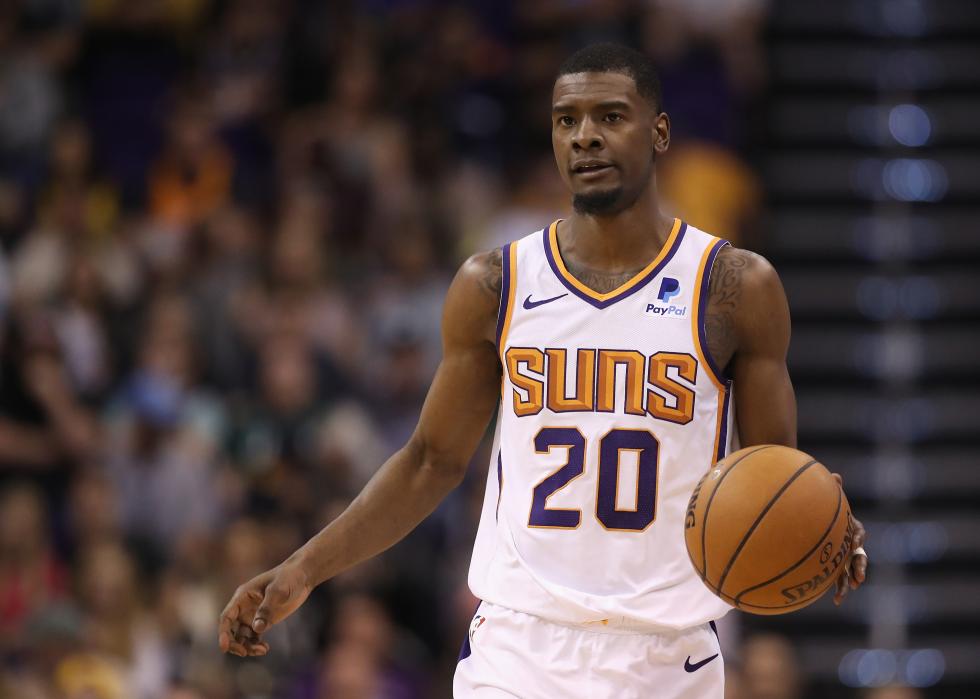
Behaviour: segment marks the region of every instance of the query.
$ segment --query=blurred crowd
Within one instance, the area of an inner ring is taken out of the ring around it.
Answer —
[[[443,697],[474,605],[464,580],[486,474],[486,448],[476,455],[468,480],[403,545],[323,586],[300,613],[270,633],[271,654],[259,662],[220,656],[215,642],[218,613],[236,585],[278,562],[343,509],[376,469],[409,436],[440,353],[439,320],[442,297],[460,259],[539,229],[565,211],[568,200],[551,158],[548,99],[556,68],[567,54],[590,40],[619,40],[645,49],[658,59],[676,140],[660,182],[677,214],[715,233],[741,240],[759,209],[760,189],[745,156],[765,72],[757,38],[766,9],[764,0],[543,2],[383,0],[356,2],[295,0],[22,0],[0,4],[0,697],[31,699],[358,699]],[[745,688],[758,673],[747,655],[738,699],[795,697]],[[777,691],[802,691],[792,677],[777,681]]]

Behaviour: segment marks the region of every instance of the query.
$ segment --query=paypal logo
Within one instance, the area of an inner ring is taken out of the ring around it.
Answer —
[[[658,295],[658,300],[665,302],[669,302],[669,300],[680,293],[680,286],[678,280],[673,278],[665,277],[662,281]]]
[[[682,317],[686,315],[687,307],[671,304],[667,306],[660,306],[653,304],[647,304],[646,308],[646,312],[661,316],[670,317]]]
[[[645,312],[658,316],[667,317],[681,317],[686,316],[687,306],[681,306],[670,303],[670,300],[680,294],[680,285],[678,280],[673,278],[665,277],[662,281],[657,298],[660,303],[651,303],[646,305]]]

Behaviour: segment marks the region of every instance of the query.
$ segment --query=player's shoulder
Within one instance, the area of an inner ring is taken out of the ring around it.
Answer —
[[[719,249],[710,274],[709,296],[721,300],[734,296],[766,296],[777,289],[782,289],[778,274],[772,264],[764,256],[752,251],[730,245],[724,245]]]
[[[443,331],[446,336],[462,341],[472,338],[493,341],[500,303],[502,282],[502,251],[498,248],[473,254],[462,263],[447,294],[443,312]]]
[[[459,268],[453,286],[457,288],[457,292],[467,298],[471,304],[496,314],[500,304],[500,290],[503,283],[503,254],[500,248],[492,249],[470,255]]]
[[[775,269],[768,259],[760,254],[747,249],[741,248],[728,244],[721,247],[718,252],[714,265],[714,269],[728,269],[737,270],[741,273],[756,276],[764,276],[775,274]]]
[[[769,346],[779,346],[789,336],[789,311],[785,293],[775,269],[767,259],[757,253],[725,244],[719,250],[710,273],[705,321],[706,334],[710,353],[720,366],[726,366],[736,351]]]
[[[499,303],[500,297],[503,273],[502,265],[503,261],[502,248],[496,248],[491,250],[478,252],[472,255],[463,262],[457,275],[471,291],[480,293],[490,300]]]

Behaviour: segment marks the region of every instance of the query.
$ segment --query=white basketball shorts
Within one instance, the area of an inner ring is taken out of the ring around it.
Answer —
[[[453,683],[453,694],[456,699],[478,698],[569,699],[724,699],[724,667],[717,635],[710,623],[671,634],[648,634],[603,627],[561,625],[530,615],[482,602],[477,610],[462,648]]]

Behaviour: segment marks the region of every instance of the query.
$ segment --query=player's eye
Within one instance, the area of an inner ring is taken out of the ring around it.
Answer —
[[[619,113],[611,112],[606,115],[605,118],[606,122],[615,123],[623,120],[623,115]]]
[[[560,125],[565,126],[573,126],[575,122],[571,116],[566,115],[559,117],[558,121]]]

